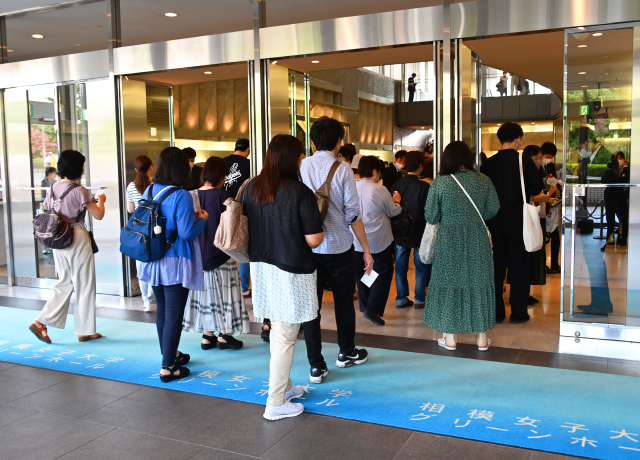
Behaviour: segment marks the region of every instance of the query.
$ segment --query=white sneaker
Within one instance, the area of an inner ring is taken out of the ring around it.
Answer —
[[[286,403],[280,406],[273,406],[267,405],[263,416],[265,419],[273,421],[278,420],[285,418],[294,417],[299,415],[303,413],[304,409],[303,405],[298,403],[284,402]]]
[[[154,305],[149,302],[145,302],[144,305],[144,311],[147,312],[151,312],[156,311],[156,309],[155,305]]]
[[[285,397],[285,402],[289,402],[293,399],[302,397],[304,395],[305,391],[303,387],[294,385],[291,389],[286,392]]]

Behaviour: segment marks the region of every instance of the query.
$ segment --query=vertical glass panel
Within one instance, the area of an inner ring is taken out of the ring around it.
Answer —
[[[84,2],[69,3],[65,5],[9,16],[6,20],[6,30],[9,62],[13,62],[106,49],[108,37],[107,30],[107,6],[104,0],[92,0]]]
[[[629,188],[623,185],[629,183],[629,158],[631,139],[632,72],[633,66],[633,29],[617,29],[569,34],[567,39],[566,136],[566,190],[565,215],[572,223],[564,234],[565,249],[565,293],[564,320],[569,321],[620,324],[627,324],[627,303],[628,243],[629,219]]]

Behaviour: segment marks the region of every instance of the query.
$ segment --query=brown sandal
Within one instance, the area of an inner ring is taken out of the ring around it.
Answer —
[[[100,333],[96,333],[96,334],[88,336],[78,336],[78,341],[80,342],[84,342],[101,338],[103,337]]]
[[[34,323],[29,326],[29,330],[41,341],[49,344],[52,343],[49,337],[48,336],[48,332],[46,335],[41,332],[47,332],[47,330],[46,326],[42,325],[41,324],[41,328]]]

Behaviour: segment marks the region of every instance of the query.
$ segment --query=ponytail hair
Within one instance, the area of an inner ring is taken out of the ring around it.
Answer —
[[[153,164],[150,158],[144,155],[141,155],[136,158],[134,162],[135,169],[137,173],[134,182],[135,186],[138,192],[142,195],[147,188],[151,183],[147,173],[149,169]]]

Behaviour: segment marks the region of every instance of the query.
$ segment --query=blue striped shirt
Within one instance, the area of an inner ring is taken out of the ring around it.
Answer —
[[[331,184],[330,199],[328,211],[323,226],[324,239],[320,246],[312,250],[314,253],[325,254],[340,254],[349,250],[353,243],[353,237],[350,231],[349,226],[361,220],[361,212],[354,173],[346,163],[341,163],[336,171]],[[300,169],[302,181],[314,192],[322,186],[326,180],[332,165],[338,158],[330,151],[317,151],[314,155],[303,160]]]

